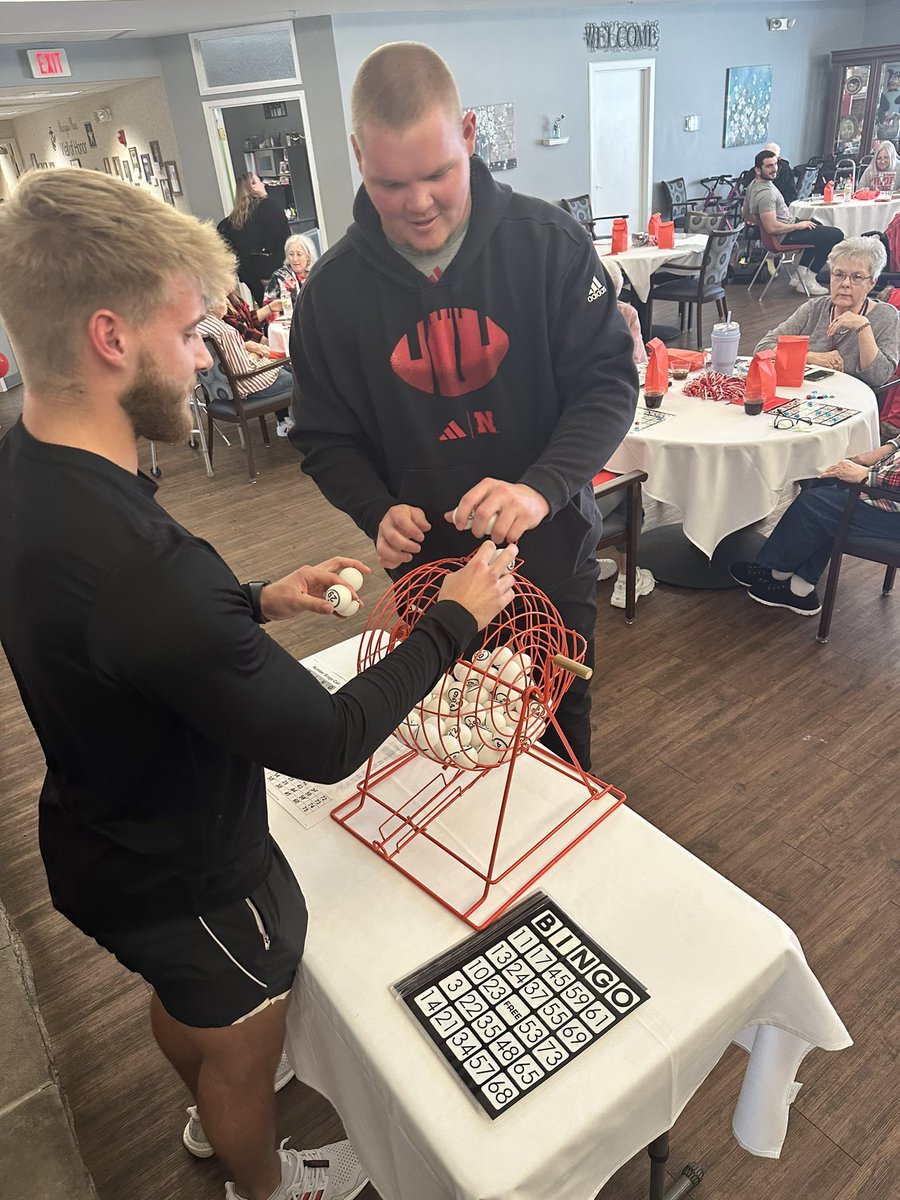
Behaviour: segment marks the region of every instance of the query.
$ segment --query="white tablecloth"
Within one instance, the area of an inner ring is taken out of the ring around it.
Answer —
[[[866,201],[852,200],[846,203],[825,204],[821,201],[806,200],[793,202],[790,206],[791,213],[798,221],[814,219],[823,224],[841,229],[846,237],[854,237],[873,230],[885,231],[892,218],[900,211],[900,196],[887,201]]]
[[[734,1039],[752,1050],[734,1117],[735,1137],[751,1153],[778,1158],[786,1130],[797,1065],[812,1046],[835,1050],[851,1045],[849,1035],[810,969],[794,933],[778,918],[623,805],[540,880],[540,886],[648,988],[652,998],[596,1044],[493,1123],[482,1113],[389,990],[389,985],[469,934],[469,929],[328,818],[307,830],[275,802],[269,804],[273,832],[304,887],[310,910],[310,936],[288,1016],[288,1052],[299,1076],[332,1100],[383,1200],[589,1200],[619,1166],[669,1127]],[[559,791],[561,777],[528,759],[519,762],[511,812],[522,793]],[[316,657],[346,677],[354,671],[356,638]]]
[[[767,516],[777,505],[780,492],[792,482],[814,476],[840,458],[866,451],[879,444],[878,408],[873,391],[850,375],[835,373],[830,379],[798,389],[777,388],[777,394],[786,398],[805,396],[814,386],[835,395],[834,403],[858,412],[837,426],[800,426],[788,431],[775,429],[772,414],[747,417],[741,406],[683,396],[684,383],[674,382],[664,399],[661,410],[675,415],[645,430],[628,434],[608,463],[608,469],[621,472],[639,468],[649,474],[643,490],[651,497],[680,509],[685,535],[710,558],[722,538]]]
[[[287,357],[289,349],[289,338],[291,321],[275,320],[269,323],[267,334],[270,349],[276,354]]]
[[[661,249],[657,247],[634,247],[613,256],[630,282],[635,293],[642,302],[646,302],[649,296],[652,274],[668,263],[684,267],[699,267],[708,240],[705,235],[676,235],[674,249]],[[602,258],[610,255],[611,239],[602,239],[595,242],[598,255]]]

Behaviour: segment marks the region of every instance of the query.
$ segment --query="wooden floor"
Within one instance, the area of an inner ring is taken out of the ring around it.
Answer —
[[[897,803],[900,751],[893,720],[900,719],[900,688],[894,658],[900,626],[900,596],[881,598],[879,568],[855,561],[844,572],[831,642],[821,647],[814,640],[816,622],[754,606],[741,590],[701,593],[663,587],[639,601],[637,621],[631,629],[608,603],[611,583],[601,585],[597,637],[599,666],[594,687],[594,758],[598,772],[626,791],[632,807],[789,922],[856,1042],[852,1049],[832,1055],[817,1051],[806,1061],[781,1162],[751,1157],[736,1146],[729,1128],[745,1055],[732,1047],[679,1119],[672,1136],[672,1174],[689,1158],[703,1162],[707,1176],[698,1195],[709,1200],[887,1200],[900,1194],[900,1020],[896,1003],[900,938],[897,878]],[[36,807],[43,762],[3,660],[0,680],[0,894],[26,945],[60,1080],[71,1106],[85,1159],[102,1200],[211,1200],[222,1196],[223,1172],[217,1161],[197,1162],[179,1144],[187,1095],[156,1049],[146,1024],[146,988],[51,910],[37,847]],[[184,446],[162,448],[160,500],[179,520],[214,543],[242,578],[272,577],[340,550],[374,563],[373,550],[348,519],[330,509],[299,470],[297,456],[285,442],[273,440],[271,451],[259,450],[260,482],[249,487],[240,448],[216,444],[216,479],[207,480],[196,453]],[[317,1146],[340,1135],[339,1121],[326,1102],[296,1082],[279,1095],[279,1135],[299,1146]],[[761,308],[743,287],[729,287],[729,301],[742,326],[744,350],[798,302],[777,280]],[[299,657],[361,628],[362,615],[339,625],[317,617],[273,628],[273,635]],[[646,1166],[639,1155],[603,1188],[603,1200],[636,1200],[646,1194]],[[8,428],[22,399],[20,390],[0,397],[0,422]],[[386,581],[378,575],[366,590],[371,598]]]

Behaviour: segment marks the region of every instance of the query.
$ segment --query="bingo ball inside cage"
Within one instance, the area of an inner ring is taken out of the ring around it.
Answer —
[[[437,763],[474,771],[502,765],[540,740],[584,655],[584,639],[567,631],[557,610],[535,584],[516,574],[514,600],[490,624],[398,728],[395,734],[411,749]],[[446,559],[423,565],[403,577],[382,598],[369,618],[358,657],[360,671],[379,660],[407,636],[416,622],[438,598],[445,574],[462,566],[462,560]]]
[[[509,906],[624,800],[624,794],[581,769],[556,721],[555,711],[576,674],[591,675],[583,666],[585,639],[566,628],[555,606],[531,581],[514,571],[514,598],[480,634],[395,730],[406,751],[376,769],[371,759],[356,794],[332,811],[335,820],[472,927],[480,930]],[[397,581],[374,607],[361,640],[357,664],[360,671],[376,663],[403,642],[439,596],[443,579],[466,560],[443,559],[417,567]],[[569,758],[558,757],[539,744],[552,723]]]

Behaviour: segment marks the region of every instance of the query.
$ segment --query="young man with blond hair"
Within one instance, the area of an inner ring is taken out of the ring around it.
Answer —
[[[349,233],[319,260],[300,296],[290,342],[295,371],[293,443],[304,453],[303,467],[333,504],[347,512],[374,541],[381,565],[399,574],[424,561],[467,554],[488,531],[496,544],[521,541],[523,572],[548,594],[569,627],[584,637],[591,663],[596,615],[597,545],[601,523],[590,484],[631,426],[638,391],[630,338],[589,240],[577,222],[553,204],[521,195],[498,183],[475,153],[475,114],[463,111],[455,82],[445,62],[424,44],[401,42],[380,47],[362,63],[352,92],[352,145],[363,177]],[[564,733],[581,765],[590,767],[590,695],[587,683],[576,679],[557,713]],[[544,741],[560,753],[564,748],[552,732]]]
[[[214,230],[117,181],[89,171],[28,172],[0,213],[0,317],[13,345],[25,381],[22,419],[0,441],[0,638],[48,765],[39,805],[41,848],[54,907],[150,983],[152,1033],[196,1100],[183,1140],[200,1157],[218,1153],[234,1178],[225,1187],[231,1200],[349,1200],[365,1186],[366,1176],[346,1141],[309,1151],[275,1148],[273,1079],[284,1042],[286,1001],[302,954],[307,922],[303,893],[268,830],[263,765],[313,781],[344,779],[382,742],[473,637],[510,599],[512,547],[493,562],[488,550],[444,582],[440,597],[398,650],[331,696],[262,629],[260,624],[305,613],[334,614],[323,593],[344,566],[367,567],[339,556],[280,579],[241,585],[209,544],[194,537],[155,503],[156,485],[138,471],[137,438],[176,441],[189,430],[187,399],[197,371],[211,365],[197,328],[209,304],[233,287],[234,260]],[[38,324],[29,304],[35,278],[52,279]]]

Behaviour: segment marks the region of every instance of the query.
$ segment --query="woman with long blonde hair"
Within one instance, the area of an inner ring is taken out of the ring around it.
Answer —
[[[234,206],[231,212],[217,227],[220,234],[232,248],[238,259],[238,277],[247,284],[257,304],[261,305],[265,283],[282,261],[282,248],[290,233],[290,228],[284,212],[275,199],[268,196],[265,183],[252,171],[238,177],[236,181]]]

